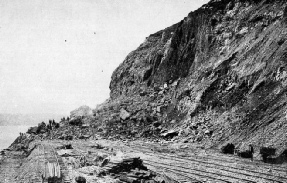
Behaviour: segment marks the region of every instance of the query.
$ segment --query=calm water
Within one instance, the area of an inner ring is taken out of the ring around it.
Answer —
[[[20,132],[26,132],[30,126],[0,126],[0,150],[4,149],[10,146],[13,141],[18,137]]]

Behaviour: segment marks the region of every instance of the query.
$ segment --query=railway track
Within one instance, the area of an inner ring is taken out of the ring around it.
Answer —
[[[12,182],[25,182],[42,183],[42,176],[44,168],[43,167],[45,161],[44,157],[44,153],[43,148],[39,145],[36,146],[36,147],[31,153],[28,158],[22,160],[22,161],[18,166],[18,167],[13,168],[13,170],[10,169],[9,171],[14,172],[17,170],[17,174],[14,181],[9,181]],[[19,163],[10,163],[10,165],[16,165]],[[10,176],[7,175],[7,177],[13,177],[10,173]],[[22,164],[22,166],[19,165]]]
[[[259,178],[259,179],[263,177],[265,179],[270,180],[268,181],[273,181],[274,179],[278,179],[278,182],[287,182],[287,180],[285,177],[273,175],[271,177],[269,172],[269,174],[260,172],[260,173],[250,169],[246,170],[243,168],[235,168],[231,166],[227,166],[223,164],[218,163],[214,163],[206,161],[199,161],[195,158],[181,158],[173,156],[169,156],[171,159],[177,161],[175,162],[179,162],[183,163],[187,161],[185,160],[192,161],[193,161],[193,165],[197,165],[196,166],[204,164],[207,169],[217,169],[224,172],[225,171],[229,174],[240,174],[244,176],[251,177]],[[149,155],[154,155],[150,153]],[[167,156],[166,154],[165,157]],[[163,157],[162,155],[161,157]]]
[[[89,151],[106,153],[112,155],[115,151],[113,150],[118,150],[125,155],[140,156],[146,166],[153,171],[162,174],[175,180],[179,183],[201,183],[205,182],[218,183],[283,183],[287,182],[287,165],[271,165],[256,161],[254,162],[234,156],[221,154],[217,152],[209,151],[204,151],[200,149],[176,151],[171,152],[167,151],[163,151],[165,147],[160,147],[160,145],[148,144],[142,144],[137,142],[127,145],[120,142],[111,143],[107,148],[99,149],[92,147],[90,142],[80,141],[73,144],[74,152],[76,156],[84,156]],[[38,183],[42,182],[42,176],[47,169],[47,163],[54,164],[60,168],[61,182],[68,183],[73,182],[74,172],[70,166],[66,167],[63,158],[59,156],[53,144],[49,142],[40,142],[28,157],[22,160],[23,165],[19,166],[18,172],[12,171],[18,168],[12,166],[8,161],[6,167],[4,163],[0,168],[0,177],[5,177],[5,174],[9,174],[9,179],[6,179],[6,182],[29,182]],[[12,159],[6,159],[10,161],[17,161]],[[14,162],[15,166],[20,163]],[[0,179],[0,183],[5,179]]]
[[[194,178],[191,177],[186,175],[186,174],[174,171],[175,170],[167,169],[168,168],[164,169],[164,171],[169,173],[169,175],[172,175],[175,180],[178,180],[178,182],[183,183],[204,183],[201,181],[199,181]]]
[[[50,145],[45,145],[47,144],[43,145],[42,145],[45,150],[44,151],[46,162],[50,163],[54,163],[59,167],[60,171],[60,176],[62,180],[63,183],[71,183],[72,181],[69,176],[70,171],[69,170],[65,165],[63,161],[61,156],[59,156],[55,149]]]
[[[284,172],[284,166],[275,166],[267,165],[262,163],[258,163],[250,162],[246,163],[246,160],[242,160],[238,158],[228,157],[222,154],[215,154],[215,153],[211,156],[208,154],[204,155],[200,155],[195,153],[190,153],[186,156],[182,157],[183,156],[173,155],[169,153],[161,153],[152,151],[149,146],[132,145],[128,146],[134,151],[140,152],[145,154],[141,157],[147,165],[152,169],[164,169],[172,171],[177,175],[183,174],[188,177],[192,179],[203,182],[254,182],[275,183],[273,182],[282,183],[287,182],[286,168]],[[224,157],[220,159],[222,155]]]
[[[15,171],[17,167],[17,164],[21,163],[16,159],[8,159],[10,160],[5,160],[1,162],[0,171],[0,183],[9,183],[14,182],[20,179],[21,178],[15,177],[17,176],[17,172]]]

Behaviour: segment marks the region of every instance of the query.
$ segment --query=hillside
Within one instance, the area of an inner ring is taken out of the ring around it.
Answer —
[[[191,13],[180,22],[149,36],[136,50],[131,52],[119,67],[114,71],[110,85],[110,100],[95,112],[99,121],[107,121],[103,124],[109,126],[106,130],[111,131],[110,125],[115,127],[114,131],[132,136],[136,135],[145,136],[157,135],[171,129],[178,132],[180,138],[188,138],[190,142],[197,142],[206,144],[212,147],[219,147],[226,143],[231,142],[242,148],[249,144],[255,144],[257,149],[261,146],[271,146],[284,150],[286,146],[286,79],[287,75],[286,64],[286,20],[287,16],[286,1],[226,0],[214,0]],[[132,115],[127,119],[121,119],[119,115],[122,108]],[[110,135],[114,132],[106,132]]]
[[[105,153],[111,162],[100,166],[109,170],[126,161],[111,160],[120,152],[140,157],[151,171],[173,178],[167,182],[188,182],[286,182],[287,143],[287,125],[286,121],[287,101],[286,89],[287,85],[287,0],[212,0],[207,4],[190,14],[181,21],[151,35],[135,50],[131,52],[112,74],[110,86],[110,98],[94,109],[84,106],[72,111],[69,119],[63,119],[58,123],[48,125],[44,123],[32,128],[26,133],[16,139],[8,150],[29,156],[36,148],[39,155],[31,156],[30,160],[56,162],[66,176],[76,177],[66,166],[71,166],[72,158],[75,164],[72,170],[89,178],[102,176],[88,167],[100,168],[93,158],[101,157],[100,152]],[[251,144],[254,148],[254,161],[248,160],[230,155],[225,155],[218,151],[228,143],[233,143],[238,154],[246,152]],[[277,150],[267,160],[260,153],[263,147]],[[141,182],[131,171],[131,179],[123,181],[115,172],[106,174],[118,178],[123,182]],[[86,164],[81,165],[83,156],[88,158]],[[73,146],[74,150],[67,150],[66,145]],[[60,149],[65,149],[66,154],[62,154]],[[145,181],[159,182],[154,179]],[[268,162],[276,165],[269,166]],[[64,161],[59,163],[58,158]],[[91,145],[96,142],[101,144]]]
[[[150,35],[136,50],[132,51],[113,73],[110,85],[110,98],[93,110],[93,114],[82,116],[82,121],[91,127],[78,134],[98,133],[111,138],[156,138],[175,137],[174,140],[184,140],[189,142],[202,144],[207,147],[220,148],[227,143],[234,143],[238,149],[244,149],[252,143],[257,151],[262,146],[278,148],[281,153],[286,147],[287,137],[285,133],[287,129],[286,120],[286,80],[287,76],[286,57],[287,42],[285,41],[287,32],[286,25],[287,12],[285,0],[270,1],[240,0],[213,0],[187,16],[181,21],[165,29]]]
[[[113,73],[110,85],[110,98],[85,115],[81,115],[80,119],[75,116],[71,116],[73,126],[60,125],[64,128],[58,131],[59,135],[70,134],[70,128],[77,128],[77,124],[85,123],[88,129],[79,129],[75,137],[97,133],[110,138],[120,139],[148,138],[152,139],[167,138],[201,144],[208,148],[219,148],[228,143],[233,143],[238,149],[245,149],[252,143],[257,151],[262,147],[270,147],[278,149],[278,153],[283,152],[286,148],[287,137],[285,133],[287,129],[286,120],[286,80],[287,76],[286,57],[287,12],[285,0],[270,1],[242,0],[213,0],[190,14],[181,21],[165,29],[150,35],[136,50],[132,51]],[[59,138],[51,135],[47,138]]]

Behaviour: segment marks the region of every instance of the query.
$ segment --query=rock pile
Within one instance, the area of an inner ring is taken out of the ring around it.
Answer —
[[[105,168],[105,173],[116,173],[114,174],[121,172],[126,172],[131,171],[131,170],[136,168],[144,170],[148,170],[147,169],[143,164],[143,161],[139,158],[130,158],[126,159],[123,159],[119,160],[113,159],[107,163],[108,164],[104,166]]]
[[[119,160],[115,159],[112,159],[109,161],[105,163],[107,164],[103,166],[103,171],[98,175],[109,175],[113,177],[114,178],[119,180],[119,182],[136,183],[148,182],[152,183],[153,182],[154,183],[159,182],[154,180],[157,175],[154,173],[150,171],[143,165],[143,161],[139,158],[128,158]]]

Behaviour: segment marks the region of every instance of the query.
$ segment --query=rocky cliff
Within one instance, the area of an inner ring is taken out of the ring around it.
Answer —
[[[287,103],[286,89],[287,83],[287,44],[286,40],[287,32],[287,5],[286,0],[278,0],[274,1],[266,0],[213,0],[190,14],[181,21],[165,29],[150,35],[136,50],[132,51],[113,73],[110,85],[110,98],[93,110],[89,109],[89,115],[83,116],[77,120],[63,121],[51,132],[43,133],[39,137],[51,139],[55,138],[64,139],[87,138],[99,134],[117,139],[124,138],[144,138],[157,139],[162,138],[193,143],[199,143],[208,147],[219,148],[228,143],[233,143],[237,147],[243,149],[250,144],[254,145],[256,153],[262,147],[275,147],[279,154],[286,149],[287,131],[286,115]]]
[[[104,122],[104,127],[107,133],[126,134],[133,136],[150,136],[163,134],[167,135],[170,130],[177,131],[179,135],[193,142],[203,142],[216,147],[228,142],[243,146],[250,144],[256,144],[260,146],[274,146],[281,149],[285,149],[286,133],[286,80],[287,74],[286,59],[287,12],[285,0],[272,1],[268,0],[213,0],[190,14],[181,21],[165,29],[152,34],[135,50],[130,53],[119,67],[114,71],[110,85],[110,100],[94,111],[97,115],[96,120]],[[131,114],[130,118],[122,120],[119,113],[122,108]]]
[[[71,112],[70,118],[62,118],[60,122],[41,123],[37,126],[29,129],[27,133],[21,134],[7,150],[1,151],[0,162],[0,179],[12,182],[39,182],[44,179],[71,182],[77,181],[80,176],[86,177],[87,181],[112,182],[162,182],[162,174],[166,182],[175,182],[172,180],[191,182],[286,182],[287,142],[287,53],[287,0],[212,0],[207,4],[191,13],[180,22],[149,36],[136,50],[132,51],[113,73],[110,85],[110,98],[92,110],[87,106],[83,106]],[[123,151],[127,155],[140,156],[149,169],[158,173],[159,175],[134,167],[134,162],[141,162],[139,158],[115,159],[123,156]],[[235,149],[240,157],[255,158],[255,162],[232,156],[219,153],[214,148],[222,148],[222,152],[233,154]],[[124,167],[125,173],[115,171]],[[49,170],[49,176],[45,173],[38,170]],[[54,172],[56,166],[62,176]],[[265,163],[281,164],[271,166]],[[251,151],[245,151],[249,145]],[[103,177],[101,172],[108,174]],[[263,164],[257,160],[264,160]]]

